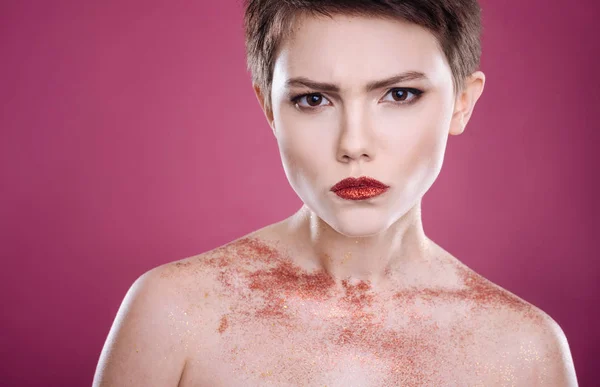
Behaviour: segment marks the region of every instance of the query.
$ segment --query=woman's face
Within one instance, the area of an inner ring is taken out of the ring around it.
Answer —
[[[428,31],[416,25],[398,21],[363,17],[337,16],[333,18],[305,17],[299,20],[290,39],[283,42],[275,62],[271,94],[272,108],[272,127],[276,136],[285,172],[292,187],[304,203],[332,228],[347,236],[370,236],[385,230],[412,208],[431,186],[440,172],[453,117],[454,95],[451,71],[435,37]],[[390,187],[385,193],[366,200],[344,200],[329,189],[345,177],[371,176]]]

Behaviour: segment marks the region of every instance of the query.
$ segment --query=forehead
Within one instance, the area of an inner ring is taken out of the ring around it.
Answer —
[[[432,83],[451,81],[451,72],[436,37],[429,31],[415,24],[400,20],[358,16],[335,15],[331,18],[322,16],[301,16],[295,22],[289,38],[282,42],[274,66],[274,84],[278,79],[299,76],[306,76],[319,81],[328,81],[339,82],[349,87],[354,83],[359,84],[406,71],[419,71],[425,73]]]

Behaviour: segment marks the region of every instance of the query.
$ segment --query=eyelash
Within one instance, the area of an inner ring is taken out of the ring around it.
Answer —
[[[392,103],[399,105],[410,105],[414,103],[419,100],[424,91],[418,89],[412,88],[393,88],[388,90],[384,97],[388,95],[391,92],[398,91],[402,91],[411,93],[415,96],[408,102],[393,101]],[[302,106],[298,106],[298,103],[302,98],[312,96],[319,96],[327,98],[320,93],[303,93],[305,94],[296,95],[290,98],[293,105],[297,106],[301,109],[306,110],[312,110],[319,109],[325,106],[316,106],[312,107]]]

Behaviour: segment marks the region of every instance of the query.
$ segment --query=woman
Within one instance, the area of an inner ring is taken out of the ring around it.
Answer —
[[[330,1],[255,0],[246,2],[245,22],[248,60],[256,95],[276,139],[288,180],[305,205],[292,216],[206,253],[154,268],[140,277],[126,295],[99,359],[94,386],[247,386],[270,385],[335,386],[573,386],[577,384],[572,360],[563,331],[547,314],[475,273],[425,235],[421,220],[420,201],[441,171],[448,135],[461,135],[483,90],[486,76],[478,70],[480,51],[480,11],[476,0],[414,1]]]

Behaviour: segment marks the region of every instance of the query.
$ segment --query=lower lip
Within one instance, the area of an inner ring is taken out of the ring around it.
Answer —
[[[363,200],[375,197],[380,195],[387,191],[387,188],[371,187],[352,187],[335,191],[336,195],[344,199],[351,200]]]

